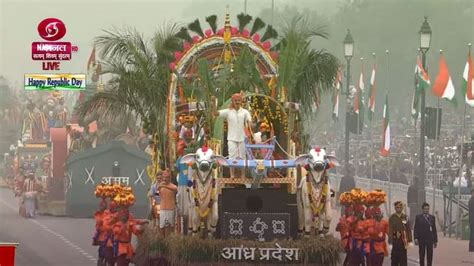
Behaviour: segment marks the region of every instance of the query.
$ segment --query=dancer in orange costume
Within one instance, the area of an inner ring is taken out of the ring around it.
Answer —
[[[386,242],[386,238],[388,234],[388,221],[383,218],[383,214],[378,206],[372,209],[372,214],[375,220],[373,226],[368,228],[371,239],[371,243],[373,243],[373,253],[371,257],[371,266],[379,266],[383,265],[384,257],[389,255],[388,254],[387,246]]]
[[[105,253],[106,239],[106,232],[104,229],[104,224],[105,212],[107,207],[107,203],[105,199],[104,199],[100,202],[99,206],[99,210],[95,212],[94,219],[95,217],[95,223],[96,221],[95,228],[96,230],[93,239],[93,245],[95,246],[99,246],[98,251],[98,265],[101,266],[106,265]]]
[[[375,221],[373,218],[373,210],[371,207],[367,207],[365,213],[365,222],[364,220],[365,229],[362,236],[364,244],[365,261],[365,265],[370,266],[371,266],[371,257],[373,254],[373,247],[371,243],[371,239],[369,233],[369,229],[373,227],[375,225]]]
[[[350,229],[351,229],[350,224],[351,217],[353,216],[353,210],[351,206],[346,206],[344,210],[344,215],[341,217],[339,222],[336,227],[336,232],[337,230],[340,234],[341,238],[341,245],[344,249],[346,253],[346,256],[343,263],[343,266],[345,266],[349,265],[351,252],[350,247],[351,240]]]
[[[348,265],[355,266],[359,266],[364,265],[364,252],[363,237],[366,229],[365,222],[363,218],[364,212],[364,206],[360,204],[356,204],[354,207],[354,216],[349,219],[350,225],[351,225],[351,229],[350,233],[352,238],[350,264]]]
[[[113,227],[114,242],[114,246],[116,246],[116,258],[117,266],[128,266],[134,254],[134,249],[131,243],[132,234],[139,235],[143,232],[143,228],[140,226],[145,222],[141,222],[133,218],[129,213],[128,208],[127,208],[120,212],[119,220]]]
[[[105,247],[104,252],[107,265],[108,266],[114,266],[115,264],[115,258],[113,248],[113,243],[114,239],[113,232],[113,226],[117,220],[117,204],[112,201],[109,205],[108,209],[104,211],[103,218],[103,230],[105,233]]]

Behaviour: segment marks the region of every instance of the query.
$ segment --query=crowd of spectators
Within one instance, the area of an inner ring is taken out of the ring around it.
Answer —
[[[391,122],[391,145],[389,157],[382,157],[379,152],[381,148],[381,125],[374,122],[371,128],[366,124],[361,135],[350,134],[350,142],[349,151],[350,155],[348,171],[350,175],[368,178],[373,177],[374,179],[409,185],[413,183],[414,177],[419,175],[419,157],[420,150],[419,146],[420,138],[419,126],[415,129],[413,121],[404,118]],[[440,189],[456,180],[461,175],[466,182],[461,181],[461,185],[467,183],[467,186],[472,186],[470,169],[473,165],[470,161],[469,151],[471,150],[471,117],[467,116],[465,128],[463,170],[460,170],[461,139],[462,121],[456,114],[446,114],[442,121],[448,121],[441,125],[441,130],[439,140],[425,139],[425,154],[426,186]],[[320,145],[328,148],[329,152],[335,151],[336,155],[340,162],[344,165],[344,126],[333,125],[325,131],[321,131],[312,137],[311,145]],[[344,168],[339,168],[340,174],[346,174]]]

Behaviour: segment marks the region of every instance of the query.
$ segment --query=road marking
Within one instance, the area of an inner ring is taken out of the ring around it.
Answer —
[[[73,243],[65,237],[58,233],[52,230],[45,225],[36,220],[28,219],[26,220],[28,221],[35,224],[43,229],[47,232],[57,237],[70,246],[75,249],[80,253],[91,261],[93,262],[97,262],[97,259],[93,257],[86,252],[81,248]],[[12,210],[16,212],[18,208],[16,208],[3,200],[4,199],[0,199],[0,202],[7,207]]]
[[[411,258],[413,257],[408,257],[407,260],[408,264],[413,265],[419,265],[419,259]]]

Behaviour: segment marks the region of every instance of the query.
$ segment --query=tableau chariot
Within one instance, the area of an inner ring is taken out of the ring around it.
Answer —
[[[153,259],[164,258],[173,264],[198,262],[219,263],[245,261],[251,263],[260,261],[262,253],[267,263],[282,262],[336,264],[341,250],[336,239],[328,234],[331,220],[331,202],[335,191],[330,187],[328,173],[330,169],[339,165],[337,159],[323,147],[310,146],[308,137],[304,135],[303,113],[313,112],[309,109],[303,109],[298,98],[291,92],[280,62],[291,57],[284,48],[287,40],[280,38],[276,30],[261,19],[245,14],[237,15],[238,24],[232,25],[229,12],[220,21],[215,14],[206,18],[209,29],[203,29],[198,18],[175,34],[183,48],[172,53],[174,57],[168,67],[170,71],[165,113],[164,134],[160,135],[149,128],[154,117],[145,118],[143,122],[144,133],[152,135],[152,143],[157,144],[150,150],[151,162],[146,171],[153,184],[157,175],[163,175],[162,169],[168,169],[177,183],[176,234],[165,237],[157,237],[157,222],[150,223],[139,240],[136,257],[153,264]],[[152,205],[150,218],[156,219],[164,209]],[[317,246],[322,248],[318,251],[311,251],[304,243]]]
[[[271,26],[267,26],[262,36],[258,33],[265,25],[261,19],[242,14],[238,15],[239,26],[232,26],[227,13],[222,28],[218,29],[215,15],[207,18],[210,29],[202,30],[198,19],[178,34],[183,41],[183,49],[174,53],[175,60],[169,66],[171,73],[167,103],[166,124],[167,142],[166,151],[153,153],[152,159],[153,164],[148,168],[149,176],[153,177],[161,164],[175,168],[178,187],[178,231],[186,237],[199,235],[211,241],[225,241],[229,239],[245,239],[259,242],[305,238],[324,238],[329,229],[331,218],[331,190],[327,170],[338,165],[337,159],[322,147],[310,147],[304,138],[299,103],[290,101],[284,87],[279,87],[279,53],[277,45],[278,32]],[[239,130],[227,117],[218,115],[219,110],[233,110],[236,98],[241,100],[241,107],[251,115],[242,125],[245,136],[241,144],[243,152],[235,156],[228,131]],[[252,90],[243,91],[240,82],[250,82]],[[240,80],[236,73],[243,73],[247,76]]]

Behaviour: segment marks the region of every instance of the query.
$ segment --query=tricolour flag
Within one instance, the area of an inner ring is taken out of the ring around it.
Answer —
[[[415,70],[414,83],[414,89],[412,98],[412,102],[411,115],[416,126],[416,122],[419,117],[420,109],[419,102],[420,104],[420,90],[425,88],[429,83],[429,79],[427,79],[427,82],[422,82],[420,76],[423,76],[422,72],[424,72],[419,56],[418,56],[416,60]]]
[[[388,99],[388,94],[387,94],[385,103],[383,109],[383,130],[382,141],[381,156],[388,156],[390,151],[390,129],[389,118]]]
[[[415,88],[413,92],[412,101],[411,115],[414,120],[416,121],[419,117],[419,102],[420,96],[418,91],[416,88],[417,85],[415,80]]]
[[[463,78],[462,87],[466,102],[469,106],[474,107],[474,75],[473,64],[470,51],[469,51],[467,60],[463,73]]]
[[[452,102],[455,98],[455,90],[453,85],[452,80],[449,74],[448,68],[444,58],[443,54],[441,54],[439,62],[439,71],[432,89],[433,94],[437,97],[439,98],[446,99]]]
[[[359,80],[356,92],[354,99],[354,105],[353,103],[354,108],[354,112],[359,115],[360,107],[362,104],[362,97],[364,90],[364,84],[363,69],[361,69],[360,77]]]
[[[370,80],[370,87],[369,94],[368,107],[369,111],[368,116],[369,120],[372,121],[373,116],[375,112],[375,103],[376,91],[375,78],[376,70],[376,66],[374,63],[373,67]]]
[[[96,64],[96,51],[95,46],[94,46],[92,51],[88,60],[87,66],[87,70],[89,71],[91,67],[95,64]]]
[[[90,75],[93,82],[97,82],[97,80],[99,76],[102,72],[101,65],[96,59],[96,51],[95,46],[94,46],[87,63],[87,74]],[[81,103],[85,100],[86,96],[86,91],[81,91],[77,100]]]
[[[336,122],[338,121],[339,101],[340,90],[342,81],[342,74],[340,69],[337,73],[333,88],[333,92],[332,97],[333,108],[332,117],[334,122]]]
[[[424,69],[421,62],[420,58],[418,56],[417,60],[417,64],[415,72],[416,76],[418,80],[417,85],[417,89],[424,89],[430,86],[430,80],[428,75]]]

